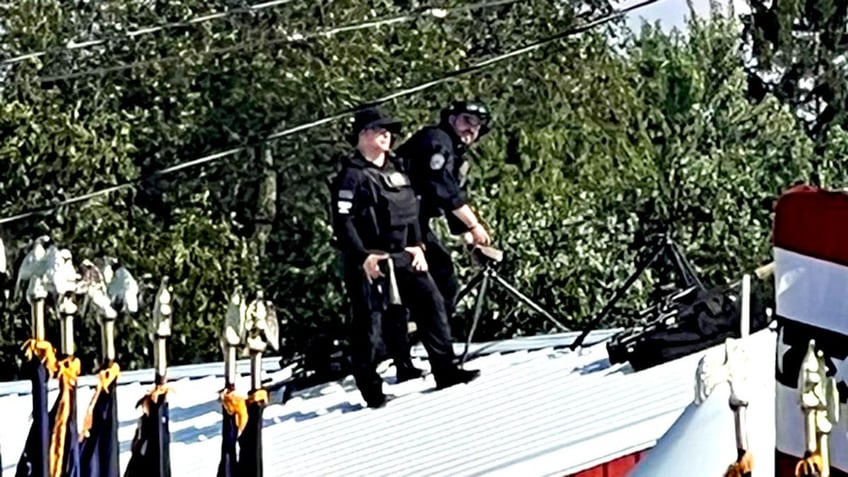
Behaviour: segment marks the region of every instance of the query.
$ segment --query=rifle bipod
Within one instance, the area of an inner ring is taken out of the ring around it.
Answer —
[[[611,311],[644,272],[661,257],[669,258],[674,271],[680,276],[684,288],[695,288],[702,291],[706,290],[703,284],[698,278],[693,268],[677,245],[669,235],[663,233],[653,237],[654,244],[647,252],[643,252],[638,255],[636,269],[614,293],[599,313],[591,319],[584,329],[570,347],[572,351],[581,346],[586,338]]]
[[[482,268],[457,295],[456,303],[458,303],[475,288],[479,285],[480,289],[476,298],[475,307],[471,325],[467,337],[464,350],[460,360],[461,365],[465,363],[470,345],[481,315],[486,294],[490,283],[501,286],[510,294],[524,304],[550,321],[563,331],[571,331],[540,305],[524,294],[497,273],[495,265],[503,260],[503,252],[490,247],[476,246],[471,252],[473,258]]]

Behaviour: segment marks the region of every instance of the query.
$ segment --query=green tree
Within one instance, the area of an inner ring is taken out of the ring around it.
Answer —
[[[452,13],[444,20],[428,15],[409,23],[292,41],[291,36],[407,12],[409,6],[399,2],[341,2],[297,3],[186,27],[173,28],[77,50],[55,50],[56,45],[114,36],[155,24],[177,22],[211,10],[241,6],[241,2],[223,2],[215,7],[195,0],[141,3],[118,0],[80,5],[70,12],[62,2],[26,0],[5,5],[0,51],[6,56],[47,49],[48,55],[3,67],[0,162],[11,174],[3,177],[0,201],[10,213],[117,184],[138,181],[134,188],[3,227],[3,237],[20,259],[29,237],[46,231],[81,257],[102,254],[117,256],[137,274],[170,275],[182,303],[176,319],[184,331],[192,329],[192,343],[174,348],[174,363],[213,359],[218,355],[213,339],[223,314],[225,293],[237,282],[267,289],[280,309],[292,354],[317,330],[339,325],[341,298],[334,278],[335,252],[329,247],[324,178],[333,168],[340,141],[343,124],[337,123],[273,142],[258,155],[251,146],[274,131],[305,123],[489,56],[573,23],[578,8],[581,12],[609,9],[603,1],[576,5],[522,2],[487,10]],[[399,105],[406,119],[421,118],[454,93],[448,85]],[[148,363],[143,326],[130,320],[121,341],[127,343],[129,366]],[[139,182],[154,171],[206,154],[246,146],[216,162]],[[14,348],[25,335],[25,307],[14,305],[5,356],[17,356]],[[80,337],[82,353],[95,354],[94,332]],[[276,180],[277,188],[260,188]],[[270,174],[265,158],[274,160]]]
[[[6,214],[130,181],[135,187],[4,226],[0,233],[18,260],[32,236],[47,232],[81,259],[103,254],[120,258],[136,275],[171,276],[178,299],[173,363],[219,360],[217,337],[228,293],[236,283],[265,290],[278,307],[286,357],[303,352],[320,333],[344,337],[345,314],[335,250],[330,247],[325,178],[335,169],[346,122],[332,122],[257,146],[269,134],[319,119],[569,28],[584,17],[609,11],[606,2],[567,3],[532,0],[371,28],[292,41],[290,36],[407,12],[410,2],[296,2],[277,8],[134,37],[76,51],[61,51],[3,68],[5,82],[0,85],[0,170],[0,201]],[[721,283],[767,258],[771,202],[785,186],[809,174],[812,146],[786,109],[771,97],[754,106],[746,100],[746,80],[739,61],[725,54],[740,46],[734,23],[717,13],[714,19],[692,22],[689,34],[667,34],[648,26],[637,34],[612,25],[568,39],[386,105],[412,129],[436,119],[438,109],[455,97],[479,97],[493,105],[498,127],[473,151],[472,197],[508,255],[501,272],[523,291],[578,325],[601,307],[615,280],[628,275],[633,257],[650,233],[667,226],[708,281]],[[0,51],[9,56],[180,20],[241,2],[222,2],[217,8],[195,0],[144,3],[115,0],[86,4],[71,12],[59,1],[24,0],[4,5]],[[552,331],[551,324],[521,308],[500,292],[493,293],[477,338],[488,339]],[[20,342],[27,336],[26,307],[13,302],[1,329],[4,378],[16,375]],[[121,363],[131,368],[150,364],[145,322],[140,318],[121,322]],[[97,329],[87,320],[78,336],[88,371],[96,364]],[[165,175],[147,177],[159,169],[226,149],[232,152],[221,159]],[[837,158],[847,146],[845,135],[833,134],[826,154]],[[632,302],[642,299],[656,277],[638,283]],[[456,248],[463,279],[475,271]],[[61,79],[56,77],[103,67],[97,74]]]
[[[492,83],[491,97],[498,98],[498,116],[510,121],[483,146],[477,196],[511,259],[505,266],[504,274],[544,304],[579,323],[599,311],[616,286],[634,270],[635,255],[646,247],[646,238],[656,231],[667,231],[677,241],[707,283],[721,286],[768,259],[772,203],[783,189],[809,174],[812,146],[786,109],[772,98],[752,106],[746,99],[746,80],[739,59],[726,55],[740,45],[734,22],[717,10],[709,19],[690,21],[688,33],[666,33],[647,24],[640,33],[595,38],[581,45],[580,56],[555,51],[531,68],[516,62],[513,67],[524,71],[520,84],[510,90],[504,82]],[[493,310],[479,335],[502,337],[556,330],[550,323],[516,306],[507,294],[494,294],[490,303]],[[654,270],[635,284],[629,304],[637,307],[659,278]],[[501,77],[518,77],[518,72],[501,71]],[[613,316],[603,327],[618,323]]]
[[[846,127],[848,104],[848,70],[845,65],[848,52],[848,33],[844,30],[848,19],[848,0],[777,0],[770,2],[750,0],[751,12],[743,17],[744,54],[748,57],[747,67],[750,97],[760,101],[770,93],[792,108],[816,145],[817,176],[841,165],[825,163],[828,134],[833,128]]]

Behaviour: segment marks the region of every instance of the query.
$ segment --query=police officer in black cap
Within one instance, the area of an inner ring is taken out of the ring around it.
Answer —
[[[451,233],[462,236],[467,245],[489,245],[491,237],[468,204],[466,191],[468,163],[464,154],[470,146],[490,131],[491,114],[481,102],[456,101],[442,111],[440,123],[422,128],[398,148],[398,154],[405,159],[414,188],[421,198],[421,228],[424,236],[425,254],[431,274],[445,299],[445,307],[449,318],[453,317],[458,289],[458,284],[449,250],[445,247],[431,229],[429,223],[431,218],[445,215]]]
[[[456,366],[443,299],[428,271],[419,221],[419,203],[400,159],[391,153],[392,136],[400,133],[401,125],[378,109],[370,108],[356,113],[348,140],[356,149],[342,160],[341,170],[332,185],[334,228],[343,257],[345,286],[352,306],[351,355],[354,377],[361,393],[369,407],[381,407],[386,399],[382,389],[382,380],[375,370],[385,328],[397,329],[401,322],[404,335],[385,336],[388,347],[394,349],[395,365],[407,366],[409,345],[405,338],[406,323],[402,315],[388,312],[387,294],[392,285],[386,281],[393,270],[401,301],[417,324],[423,344],[427,350],[437,387],[442,388],[470,381],[479,375],[478,371],[463,370]],[[384,326],[383,320],[395,321],[390,327]]]

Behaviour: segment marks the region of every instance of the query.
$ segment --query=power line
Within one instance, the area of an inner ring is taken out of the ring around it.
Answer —
[[[171,29],[185,28],[208,21],[236,15],[252,13],[265,9],[290,3],[294,0],[273,0],[270,1],[220,12],[216,12],[185,20],[146,27],[124,33],[107,36],[102,38],[77,42],[70,40],[67,44],[29,53],[6,59],[0,61],[0,66],[11,65],[61,51],[83,49],[106,44],[110,42],[127,38],[132,39],[143,35]]]
[[[344,110],[336,114],[279,131],[268,136],[260,142],[267,142],[295,134],[343,118],[364,107],[381,104],[401,97],[408,96],[465,75],[476,72],[511,58],[532,52],[559,40],[585,32],[596,27],[610,22],[628,13],[658,2],[659,0],[645,0],[591,21],[583,25],[553,35],[508,52],[473,64],[467,67],[450,72],[437,79],[395,92],[356,107]],[[0,219],[0,224],[8,223],[55,210],[60,207],[89,200],[93,198],[130,188],[149,179],[206,164],[246,151],[248,147],[237,147],[153,172],[150,176],[75,197],[37,208],[24,211],[18,214]]]
[[[416,13],[393,16],[379,19],[348,24],[305,33],[295,33],[265,41],[243,42],[229,47],[225,47],[198,52],[199,56],[222,54],[254,47],[261,48],[280,44],[300,42],[320,37],[328,38],[341,33],[386,26],[394,24],[409,22],[419,18],[430,17],[442,19],[453,13],[471,11],[507,5],[527,0],[495,0],[476,3],[448,9],[436,8],[425,8]],[[34,82],[49,83],[74,79],[87,76],[112,73],[157,64],[184,61],[186,57],[181,54],[106,67],[97,68],[51,76],[42,76],[35,78]],[[26,79],[20,83],[28,83]]]

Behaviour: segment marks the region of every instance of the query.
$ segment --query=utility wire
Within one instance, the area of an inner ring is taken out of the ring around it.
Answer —
[[[185,28],[208,21],[243,14],[254,13],[261,10],[290,3],[294,0],[275,0],[220,12],[215,12],[181,21],[145,27],[123,33],[119,33],[96,39],[83,41],[78,43],[73,40],[69,40],[66,44],[1,60],[0,66],[10,65],[62,51],[83,49],[101,45],[118,40],[135,38],[143,35],[171,29]]]
[[[406,89],[400,90],[354,108],[349,108],[334,115],[275,132],[260,142],[267,142],[295,134],[343,118],[364,107],[377,105],[425,90],[459,77],[482,70],[505,60],[529,53],[562,39],[582,33],[612,21],[628,13],[658,2],[659,0],[645,0],[591,21],[585,24],[556,34],[511,51],[473,64],[467,67],[450,72],[439,78]],[[36,215],[52,211],[60,207],[81,202],[129,188],[153,178],[213,162],[246,151],[248,147],[237,147],[165,168],[151,174],[150,176],[60,201],[40,207],[27,210],[17,214],[0,219],[0,225],[16,221]]]
[[[221,54],[237,51],[253,47],[262,48],[274,45],[301,42],[321,37],[328,38],[341,33],[374,28],[413,21],[420,18],[431,17],[442,19],[453,13],[465,12],[512,4],[527,0],[495,0],[476,3],[450,9],[432,8],[423,9],[416,13],[393,16],[374,20],[354,23],[303,33],[295,33],[265,41],[245,41],[229,47],[216,48],[195,53],[201,56]],[[170,56],[105,67],[94,68],[85,70],[50,76],[39,76],[33,81],[44,84],[74,79],[87,76],[105,74],[158,64],[177,62],[186,60],[184,53]],[[29,83],[25,79],[18,83]]]

